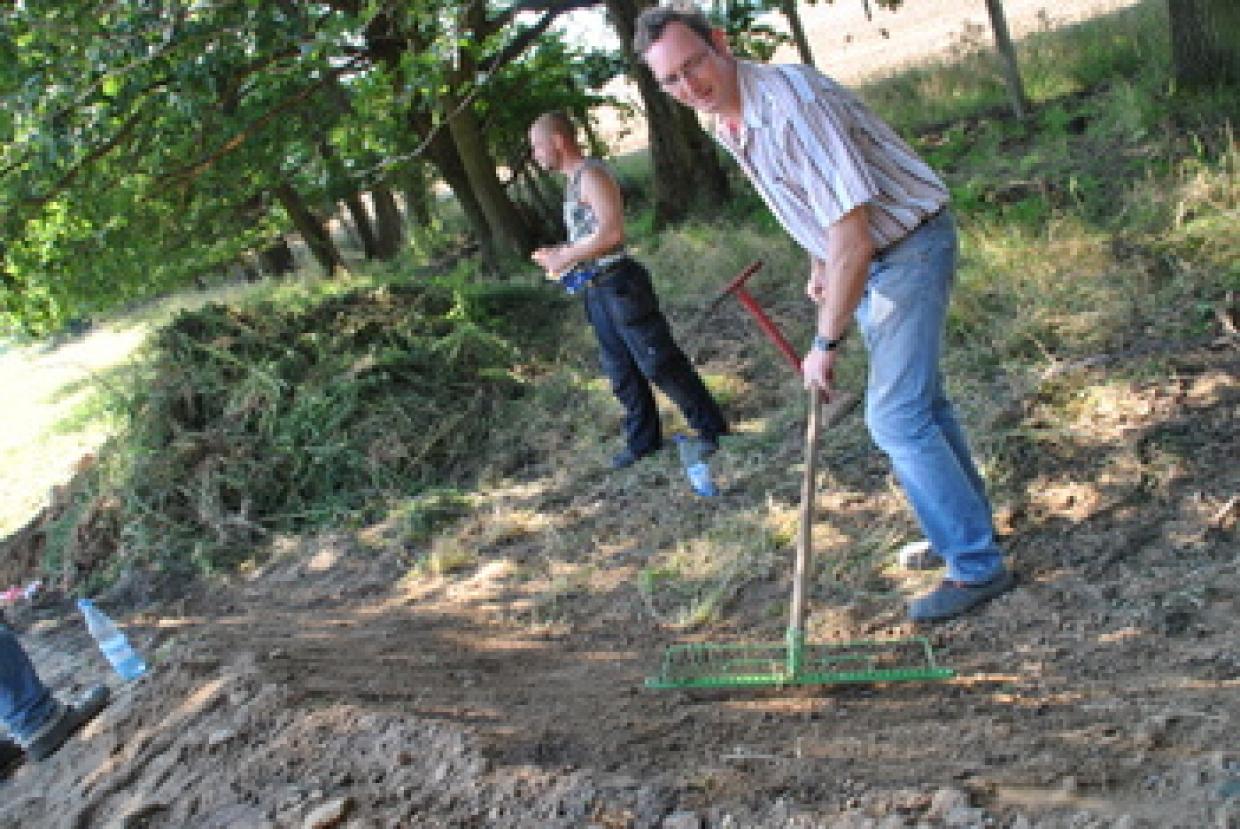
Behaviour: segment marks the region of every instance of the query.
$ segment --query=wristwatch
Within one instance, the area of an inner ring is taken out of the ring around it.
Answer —
[[[816,350],[825,351],[832,351],[838,348],[842,342],[843,337],[832,339],[820,335],[816,335],[812,341],[812,348]]]

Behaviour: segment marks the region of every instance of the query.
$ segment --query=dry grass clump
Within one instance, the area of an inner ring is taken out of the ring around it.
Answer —
[[[101,453],[101,465],[78,500],[115,504],[117,562],[149,563],[207,571],[226,569],[250,557],[269,535],[331,523],[365,521],[433,487],[469,486],[484,464],[483,449],[502,404],[523,392],[514,367],[523,364],[527,376],[539,347],[553,338],[560,308],[543,291],[517,287],[467,287],[429,283],[412,286],[391,285],[353,291],[302,307],[286,304],[214,305],[181,314],[154,336],[139,371],[144,380],[124,403],[128,428]],[[427,510],[411,509],[407,522],[413,531],[446,510],[444,497],[435,496]],[[88,510],[65,513],[69,522],[94,515]]]

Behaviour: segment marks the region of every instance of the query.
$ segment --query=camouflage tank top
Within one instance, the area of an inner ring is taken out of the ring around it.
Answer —
[[[565,192],[564,217],[569,243],[573,243],[582,238],[592,234],[598,229],[598,220],[592,208],[580,198],[580,179],[583,172],[589,167],[598,167],[608,175],[614,177],[607,165],[599,159],[587,158],[569,180]],[[592,264],[596,267],[603,267],[621,259],[626,255],[623,244],[612,251],[593,260]]]

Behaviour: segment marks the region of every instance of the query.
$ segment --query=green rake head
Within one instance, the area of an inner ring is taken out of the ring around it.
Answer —
[[[805,645],[799,632],[790,630],[785,643],[727,644],[696,644],[673,646],[665,652],[658,676],[646,679],[646,687],[656,689],[719,688],[942,680],[954,677],[954,670],[937,666],[929,642],[923,637],[886,640],[866,640],[825,644]]]

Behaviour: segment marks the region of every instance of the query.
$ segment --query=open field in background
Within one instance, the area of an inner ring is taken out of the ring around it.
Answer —
[[[872,17],[868,20],[861,0],[836,0],[800,5],[799,9],[817,65],[828,75],[850,85],[860,85],[914,66],[925,66],[958,59],[963,53],[993,49],[988,16],[983,0],[908,0],[895,12],[871,3]],[[1139,4],[1142,0],[1005,0],[1004,10],[1014,40],[1041,31],[1056,29]],[[610,138],[614,153],[623,154],[646,147],[645,125],[640,110],[640,100],[632,83],[616,78],[605,91],[639,110],[634,117],[607,108],[598,111],[600,134]],[[776,62],[794,62],[799,60],[793,47],[783,45],[773,57]],[[773,15],[774,24],[787,30],[782,17]],[[999,81],[997,61],[988,68]]]

